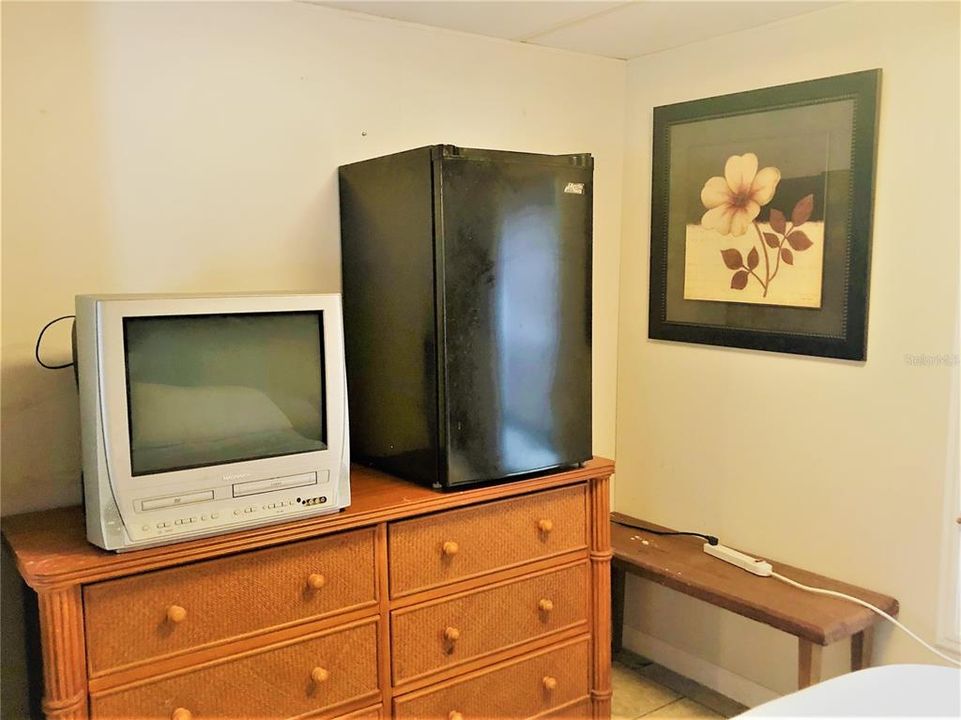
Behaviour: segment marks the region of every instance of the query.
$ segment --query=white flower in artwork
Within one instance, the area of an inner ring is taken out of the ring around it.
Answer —
[[[781,176],[779,169],[772,166],[766,167],[758,172],[758,158],[753,152],[730,156],[726,162],[723,176],[711,177],[701,190],[701,201],[708,210],[703,215],[701,225],[705,228],[714,230],[723,235],[743,236],[757,217],[762,206],[770,202],[774,195]]]
[[[724,236],[742,237],[753,224],[757,234],[758,245],[750,247],[746,257],[738,247],[720,249],[721,259],[727,268],[735,273],[730,278],[730,289],[740,291],[746,288],[752,275],[763,289],[762,297],[767,297],[769,286],[779,272],[781,264],[794,265],[794,252],[803,252],[812,246],[813,242],[804,231],[797,228],[809,220],[814,209],[814,193],[802,197],[795,205],[791,215],[791,225],[787,226],[787,219],[781,211],[772,207],[769,212],[768,221],[771,232],[764,231],[756,220],[762,207],[772,201],[781,177],[780,169],[771,165],[758,171],[758,158],[753,152],[727,157],[723,176],[710,177],[701,190],[701,201],[707,209],[701,220],[701,227]],[[763,258],[764,263],[763,278],[759,266]],[[775,252],[773,267],[769,249]]]

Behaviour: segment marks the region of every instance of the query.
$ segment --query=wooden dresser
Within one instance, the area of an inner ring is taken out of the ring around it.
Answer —
[[[255,719],[304,717],[474,720],[500,718],[608,718],[610,713],[610,539],[608,483],[614,464],[598,457],[583,468],[505,484],[442,494],[362,467],[352,469],[352,506],[342,513],[124,554],[104,552],[86,543],[79,507],[4,518],[3,533],[26,583],[37,593],[44,675],[43,709],[48,718]]]

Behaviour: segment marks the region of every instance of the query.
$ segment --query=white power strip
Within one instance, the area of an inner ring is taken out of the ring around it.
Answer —
[[[771,564],[763,560],[757,559],[728,547],[721,545],[712,545],[706,542],[703,546],[704,552],[750,572],[756,575],[764,577],[772,576],[772,568]]]

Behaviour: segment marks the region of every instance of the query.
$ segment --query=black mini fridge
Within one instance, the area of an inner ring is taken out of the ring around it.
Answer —
[[[591,286],[593,158],[588,154],[556,156],[436,145],[339,167],[344,317],[352,459],[406,479],[445,488],[506,479],[583,463],[591,457]]]

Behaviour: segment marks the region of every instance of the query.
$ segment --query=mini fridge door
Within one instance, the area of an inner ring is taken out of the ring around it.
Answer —
[[[591,298],[592,160],[589,155],[551,156],[466,150],[445,148],[443,157],[435,163],[435,214],[439,355],[441,424],[442,482],[448,486],[500,479],[579,463],[591,458]]]

